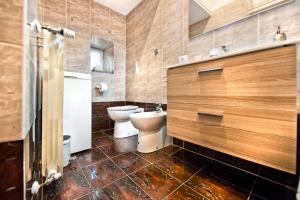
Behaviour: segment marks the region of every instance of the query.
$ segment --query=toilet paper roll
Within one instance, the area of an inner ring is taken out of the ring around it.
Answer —
[[[95,89],[98,89],[101,93],[107,91],[108,89],[108,87],[106,83],[101,83],[97,85],[96,84]]]
[[[108,85],[105,83],[101,83],[101,91],[104,92],[108,90]]]

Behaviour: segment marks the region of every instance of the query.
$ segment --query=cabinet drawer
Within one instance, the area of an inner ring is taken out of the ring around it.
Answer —
[[[223,70],[210,71],[203,73],[199,73],[198,79],[199,89],[199,95],[205,97],[279,97],[295,97],[296,84],[296,50],[294,46],[288,47],[280,48],[248,54],[227,58],[217,61],[202,63],[198,64],[198,70],[204,69],[210,66],[211,68],[216,67],[221,67]]]
[[[197,103],[199,99],[199,88],[200,86],[198,82],[198,66],[186,66],[188,67],[179,68],[168,70],[167,75],[167,96],[168,102],[173,102],[192,103]]]
[[[246,116],[240,116],[230,112],[230,109],[222,108],[217,110],[213,107],[203,107],[197,104],[191,104],[169,103],[168,108],[168,134],[181,139],[219,151],[265,165],[293,173],[296,165],[296,153],[292,153],[296,151],[295,135],[296,130],[294,126],[295,122],[283,121],[272,119],[257,118]]]
[[[201,125],[204,130],[204,127],[217,126],[251,132],[277,137],[288,138],[296,141],[297,136],[296,131],[297,115],[294,110],[269,110],[269,113],[264,110],[259,110],[255,109],[251,110],[247,108],[216,106],[194,104],[168,103],[168,127],[172,129],[173,127],[182,127],[194,131],[201,131],[199,127]]]

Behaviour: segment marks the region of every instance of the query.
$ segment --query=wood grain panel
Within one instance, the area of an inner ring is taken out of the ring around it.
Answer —
[[[296,173],[297,110],[296,103],[296,51],[295,46],[290,46],[253,53],[197,64],[168,71],[168,89],[172,88],[168,94],[168,131],[169,135],[232,155],[291,173]],[[193,74],[198,74],[199,70],[217,66],[222,67],[222,70],[201,73],[195,78]],[[222,113],[218,116],[198,113],[207,113],[207,109],[215,113]]]
[[[198,80],[198,66],[189,66],[187,67],[179,68],[175,70],[169,70],[168,73],[167,84],[168,98],[168,102],[183,102],[196,103],[198,102],[200,87]]]

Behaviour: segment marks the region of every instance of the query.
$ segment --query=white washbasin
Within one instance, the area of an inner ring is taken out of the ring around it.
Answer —
[[[156,112],[145,112],[132,114],[129,116],[132,124],[135,128],[139,130],[138,137],[138,143],[137,150],[142,153],[150,153],[158,150],[166,146],[171,143],[171,141],[170,137],[166,135],[166,120],[167,112],[160,112],[154,111]]]
[[[165,125],[166,121],[167,112],[159,112],[156,111],[152,112],[148,112],[136,113],[132,114],[129,116],[132,123],[134,127],[141,131],[146,132],[158,131],[162,128],[161,127]]]

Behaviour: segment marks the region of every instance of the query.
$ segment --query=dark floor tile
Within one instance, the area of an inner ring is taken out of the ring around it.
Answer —
[[[144,153],[136,152],[136,154],[140,156],[144,159],[151,163],[156,162],[160,160],[165,159],[168,157],[169,157],[160,150],[150,153]]]
[[[126,105],[136,105],[136,102],[128,101],[126,101]]]
[[[112,136],[114,135],[114,129],[107,129],[109,130],[105,130],[101,131],[103,132],[107,135]]]
[[[90,187],[87,181],[81,171],[82,170],[67,170],[69,171],[64,171],[64,174],[62,179],[50,185],[45,188],[45,192],[44,199],[49,200],[66,200],[78,198],[90,192]]]
[[[180,184],[178,181],[159,169],[152,165],[149,166],[138,171],[130,175],[130,176],[134,181],[139,186],[153,199],[162,199],[168,195],[176,189]]]
[[[220,152],[216,152],[215,157],[215,159],[219,161],[236,167],[237,168],[241,169],[246,171],[257,175],[259,173],[259,169],[260,165],[252,162],[226,154]]]
[[[146,161],[137,155],[133,153],[127,153],[113,158],[113,160],[125,173],[129,174],[142,168],[150,164],[150,163]]]
[[[110,118],[109,121],[109,129],[107,130],[114,129],[115,123],[115,121]]]
[[[67,166],[63,168],[63,172],[68,171],[72,171],[73,169],[73,171],[81,168],[80,167],[80,166],[77,160],[78,159],[73,159],[75,160],[71,160]]]
[[[0,152],[1,152],[0,156],[0,160],[3,161],[7,159],[16,158],[21,158],[23,154],[23,141],[14,141],[12,142],[8,142],[0,143]]]
[[[216,151],[215,151],[211,149],[205,148],[207,147],[203,147],[199,145],[198,145],[185,141],[184,144],[184,148],[197,153],[213,159],[215,158]]]
[[[93,102],[92,105],[92,115],[95,116],[103,116],[108,115],[107,110],[107,109],[109,106],[109,102]]]
[[[156,111],[157,104],[152,103],[148,103],[147,102],[145,111],[147,112]]]
[[[125,139],[127,140],[113,140],[113,143],[110,144],[105,146],[101,146],[100,148],[106,155],[110,157],[114,157],[122,154],[131,152],[135,152],[137,148],[137,142],[134,142],[134,138],[130,139],[130,138]]]
[[[109,124],[109,120],[110,120],[109,116],[99,116],[101,117],[96,116],[98,117],[93,117],[92,120],[92,132],[96,132],[104,130],[109,129],[110,125]]]
[[[132,200],[140,200],[145,199],[150,200],[149,196],[144,192],[131,180],[127,177],[124,178],[119,180],[109,185],[102,189],[96,190],[91,193],[88,195],[80,199],[81,200]]]
[[[102,160],[108,159],[106,158],[108,157],[97,148],[93,148],[93,149],[80,153],[75,156],[77,156],[77,160],[80,166],[82,167],[93,164]]]
[[[167,155],[171,155],[182,149],[182,148],[179,147],[174,145],[170,145],[161,149],[161,152]]]
[[[278,170],[270,168],[265,166],[261,166],[259,174],[260,176],[282,184],[290,187],[293,189],[297,189],[299,181],[299,175],[295,175],[291,174]]]
[[[138,102],[137,102],[134,104],[140,108],[145,108],[146,110],[146,103]]]
[[[265,180],[261,178],[258,178],[252,192],[252,194],[262,198],[264,199],[273,200],[296,200],[296,192],[295,190],[291,190],[283,186],[270,181]]]
[[[173,138],[173,144],[178,146],[183,147],[183,145],[184,141],[180,139],[178,139],[174,137]]]
[[[10,142],[0,143],[0,147],[1,153],[0,158],[0,199],[22,199],[24,191],[23,190],[24,185],[23,182],[23,141],[13,141],[15,142]]]
[[[105,136],[108,136],[102,131],[98,131],[100,132],[96,132],[92,133],[92,140]]]
[[[97,138],[95,142],[95,145],[99,147],[110,145],[114,143],[115,142],[111,137],[107,136],[99,138]]]
[[[205,197],[194,191],[190,188],[185,185],[182,186],[174,192],[168,197],[167,196],[166,200],[208,200]]]
[[[233,168],[227,166],[216,162],[212,162],[207,165],[187,182],[187,185],[195,190],[204,196],[210,199],[247,199],[254,182],[255,178],[254,176]]]
[[[110,102],[110,107],[123,106],[127,105],[126,104],[126,102],[124,101],[113,101],[115,102]]]
[[[196,168],[201,168],[205,166],[207,164],[212,161],[213,160],[211,160],[200,155],[186,150],[185,149],[181,149],[183,150],[180,150],[174,154],[172,156],[185,162],[192,165],[198,167]]]
[[[167,104],[163,104],[163,110],[166,111],[167,111]]]
[[[125,176],[125,173],[120,170],[113,162],[108,159],[96,163],[87,167],[83,168],[83,171],[89,182],[93,187],[94,189],[99,188],[100,188],[111,183],[116,180],[121,178]]]
[[[169,158],[161,160],[153,164],[156,166],[166,172],[170,175],[174,177],[183,182],[184,182],[190,178],[193,175],[198,172],[199,168],[198,170],[197,168],[185,163],[182,161],[173,157],[169,157]]]
[[[249,200],[267,200],[263,198],[253,194],[252,193],[248,199]]]

